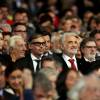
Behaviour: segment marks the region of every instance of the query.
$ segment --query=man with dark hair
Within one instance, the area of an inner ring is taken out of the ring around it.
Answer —
[[[41,56],[44,52],[45,46],[45,42],[43,36],[43,32],[45,32],[41,29],[37,27],[37,30],[36,30],[34,35],[31,36],[29,40],[29,47],[30,51],[29,52],[26,56],[26,57],[17,61],[16,63],[18,63],[22,66],[20,67],[26,67],[30,68],[33,73],[38,71],[40,69],[39,64],[39,60],[41,60]]]
[[[26,42],[28,39],[28,38],[27,25],[24,23],[15,23],[12,28],[13,30],[13,35],[20,35]]]
[[[84,38],[80,45],[80,47],[82,54],[81,63],[82,67],[80,69],[83,74],[86,74],[91,70],[90,66],[91,68],[92,62],[96,61],[96,57],[95,59],[96,55],[96,49],[97,51],[96,46],[96,44],[95,39],[88,37],[90,38]]]

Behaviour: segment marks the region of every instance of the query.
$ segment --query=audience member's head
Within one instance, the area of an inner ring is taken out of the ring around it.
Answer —
[[[96,49],[96,44],[95,39],[91,38],[84,38],[81,43],[80,46],[82,53],[84,58],[91,62],[94,61],[95,61],[96,53],[97,52]]]
[[[52,99],[53,97],[53,93],[52,95],[53,88],[51,83],[49,79],[48,81],[48,79],[44,74],[40,73],[38,73],[35,77],[34,81],[33,92],[34,100],[54,100]],[[40,80],[41,80],[41,81],[40,82]]]

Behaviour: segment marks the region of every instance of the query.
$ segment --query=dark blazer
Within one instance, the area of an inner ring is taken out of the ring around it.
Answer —
[[[62,64],[63,70],[64,71],[68,70],[69,69],[68,66],[62,56],[62,54],[58,54],[59,57]],[[80,69],[81,65],[81,60],[77,58],[76,58],[78,70]]]
[[[80,72],[84,75],[86,75],[91,72],[91,67],[94,62],[89,62],[84,59],[84,57],[83,57],[80,59],[81,67],[79,67]]]
[[[14,95],[9,93],[5,91],[3,91],[3,99],[6,100],[20,100],[19,96]],[[32,90],[28,89],[29,90],[25,90],[24,93],[24,100],[33,100],[33,97]]]
[[[16,96],[9,93],[5,91],[3,91],[3,96],[4,100],[19,100],[19,97]]]
[[[16,65],[21,67],[22,68],[28,68],[33,72],[34,72],[34,68],[33,64],[30,53],[28,53],[24,58],[18,59],[15,63]]]

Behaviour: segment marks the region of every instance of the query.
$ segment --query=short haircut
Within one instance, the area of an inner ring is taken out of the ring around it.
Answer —
[[[73,36],[77,38],[78,40],[79,37],[77,33],[75,32],[65,32],[62,34],[61,41],[63,45],[65,41],[65,37],[69,36]]]
[[[94,41],[95,43],[95,39],[90,37],[86,37],[88,38],[84,38],[80,44],[80,48],[84,48],[88,42]]]
[[[91,32],[89,36],[94,38],[96,34],[100,34],[100,30],[95,30]]]
[[[21,25],[26,27],[26,32],[27,30],[27,25],[24,23],[16,22],[18,23],[14,23],[12,27],[13,31],[14,31],[17,26]]]
[[[36,26],[36,30],[35,30],[34,34],[31,35],[29,39],[29,43],[31,43],[33,39],[39,38],[39,37],[47,35],[51,35],[47,32],[41,27],[37,24]]]
[[[47,76],[45,77],[49,77],[53,75],[57,77],[58,76],[58,72],[55,70],[49,67],[47,68],[43,68],[39,71],[42,73],[45,75]]]
[[[51,83],[47,77],[42,73],[40,72],[39,71],[36,75],[34,80],[33,91],[37,88],[39,88],[43,89],[44,92],[47,93],[53,89],[51,88],[53,88]]]
[[[9,76],[13,71],[20,70],[22,71],[22,68],[14,63],[15,62],[10,62],[5,71],[5,77],[7,77],[8,79]]]
[[[50,15],[49,14],[45,14],[41,16],[40,15],[39,23],[40,25],[48,21],[50,21],[52,24],[52,19]]]

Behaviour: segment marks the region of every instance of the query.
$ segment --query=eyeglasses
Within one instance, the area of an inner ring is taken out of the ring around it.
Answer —
[[[45,42],[33,42],[30,44],[34,44],[36,46],[42,46],[40,45],[45,46]]]
[[[95,48],[96,49],[98,47],[94,46],[84,46],[87,48],[92,49],[90,48]]]

